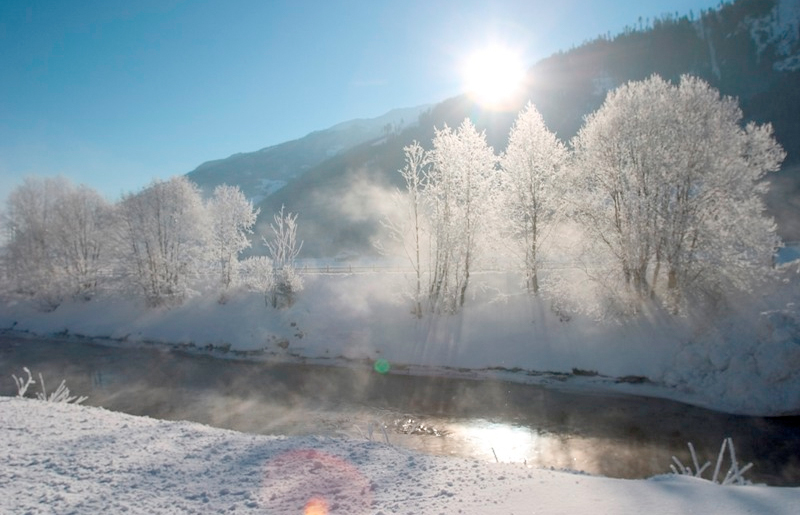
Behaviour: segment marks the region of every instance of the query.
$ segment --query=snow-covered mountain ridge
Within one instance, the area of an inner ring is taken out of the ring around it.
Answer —
[[[417,123],[419,115],[429,106],[418,106],[392,110],[376,118],[351,120],[337,124],[327,129],[312,132],[302,138],[263,148],[253,152],[237,153],[227,158],[205,162],[187,175],[208,195],[219,184],[237,185],[256,204],[314,166],[357,145],[392,134]]]

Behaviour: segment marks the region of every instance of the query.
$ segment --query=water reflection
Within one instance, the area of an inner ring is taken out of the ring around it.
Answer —
[[[539,453],[538,447],[543,441],[536,432],[528,428],[506,424],[476,420],[451,426],[451,437],[471,449],[473,453],[478,454],[487,459],[493,457],[498,462],[527,462],[532,453]]]
[[[672,455],[688,462],[687,441],[694,444],[701,460],[714,460],[723,438],[731,435],[741,462],[756,462],[749,479],[776,485],[800,485],[800,417],[770,418],[736,417],[662,400],[617,395],[563,392],[516,384],[378,374],[370,368],[364,370],[230,361],[207,357],[190,356],[161,349],[125,349],[74,343],[14,339],[0,334],[0,395],[15,395],[11,373],[19,375],[24,365],[56,385],[63,377],[73,394],[89,396],[88,404],[133,414],[172,420],[190,420],[222,428],[264,434],[349,436],[363,439],[372,426],[374,440],[384,440],[377,427],[385,427],[391,444],[431,453],[582,471],[614,477],[637,478],[668,472]]]
[[[467,456],[487,461],[506,463],[517,463],[533,467],[577,471],[614,477],[637,478],[668,472],[672,450],[656,444],[643,444],[622,439],[590,437],[564,433],[554,433],[508,423],[480,420],[451,420],[429,421],[441,424],[440,429],[447,436],[439,437],[414,438],[406,434],[394,434],[390,436],[392,443],[433,454],[442,455]]]

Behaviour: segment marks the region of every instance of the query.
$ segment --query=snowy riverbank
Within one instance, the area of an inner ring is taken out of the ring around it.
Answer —
[[[489,464],[454,458],[432,457],[373,442],[308,437],[288,438],[245,434],[184,422],[168,422],[116,413],[93,407],[48,403],[28,399],[0,398],[0,511],[7,513],[206,513],[228,511],[239,513],[339,513],[356,514],[427,513],[502,514],[543,513],[640,514],[727,513],[794,514],[800,502],[800,489],[753,486],[722,487],[704,480],[666,474],[647,480],[621,480],[530,468],[517,464]]]
[[[241,359],[304,360],[322,363],[367,365],[385,358],[393,371],[492,377],[535,383],[554,383],[561,387],[618,389],[637,394],[665,397],[725,411],[747,414],[772,415],[800,413],[800,319],[793,282],[785,282],[785,288],[768,296],[750,296],[729,308],[729,314],[710,323],[701,316],[673,317],[659,311],[645,312],[621,321],[599,321],[587,315],[559,313],[547,300],[533,300],[525,294],[502,295],[498,292],[514,290],[513,277],[483,277],[483,288],[458,315],[416,318],[409,313],[409,301],[399,293],[407,287],[402,274],[317,274],[306,277],[306,288],[291,308],[279,310],[266,307],[261,294],[237,291],[222,305],[214,295],[197,296],[174,308],[147,309],[137,301],[113,296],[63,303],[54,311],[44,312],[31,302],[6,302],[0,312],[0,328],[43,336],[61,335],[99,338],[112,345],[166,344]]]

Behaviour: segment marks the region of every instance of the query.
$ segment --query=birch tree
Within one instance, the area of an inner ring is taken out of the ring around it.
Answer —
[[[473,266],[480,256],[479,239],[487,228],[487,217],[493,204],[492,197],[497,185],[496,164],[497,160],[493,150],[487,143],[484,133],[479,133],[469,120],[465,119],[456,131],[446,126],[436,132],[431,153],[431,168],[425,194],[431,217],[431,274],[429,290],[429,303],[434,311],[457,312],[464,304]]]
[[[423,277],[426,272],[427,264],[424,254],[426,246],[424,240],[428,231],[428,224],[426,208],[424,201],[424,191],[427,183],[430,160],[428,154],[418,142],[414,141],[411,145],[404,147],[405,161],[405,166],[398,171],[401,175],[405,184],[405,190],[395,192],[394,200],[399,212],[396,216],[389,218],[382,223],[392,238],[400,244],[414,271],[413,312],[417,317],[422,317],[424,296],[423,289]]]
[[[565,145],[547,128],[541,115],[532,104],[528,103],[516,120],[510,131],[508,147],[501,160],[501,166],[504,195],[503,209],[504,219],[513,244],[522,251],[524,272],[528,291],[534,294],[539,292],[539,271],[543,247],[552,235],[565,209],[565,171],[568,155]]]

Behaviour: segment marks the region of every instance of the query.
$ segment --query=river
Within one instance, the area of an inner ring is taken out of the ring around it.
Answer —
[[[122,412],[169,420],[190,420],[217,427],[262,434],[347,436],[373,439],[429,453],[574,470],[618,478],[642,478],[668,472],[673,455],[690,465],[687,443],[693,442],[701,461],[714,461],[724,437],[732,437],[740,464],[755,463],[746,476],[754,482],[785,486],[800,486],[800,417],[746,417],[721,413],[668,400],[619,394],[568,391],[507,382],[375,373],[372,369],[272,363],[225,359],[187,353],[164,347],[129,348],[76,341],[46,340],[0,335],[0,396],[17,394],[11,375],[23,376],[23,366],[43,376],[51,392],[63,378],[73,394],[89,396],[85,404]]]

